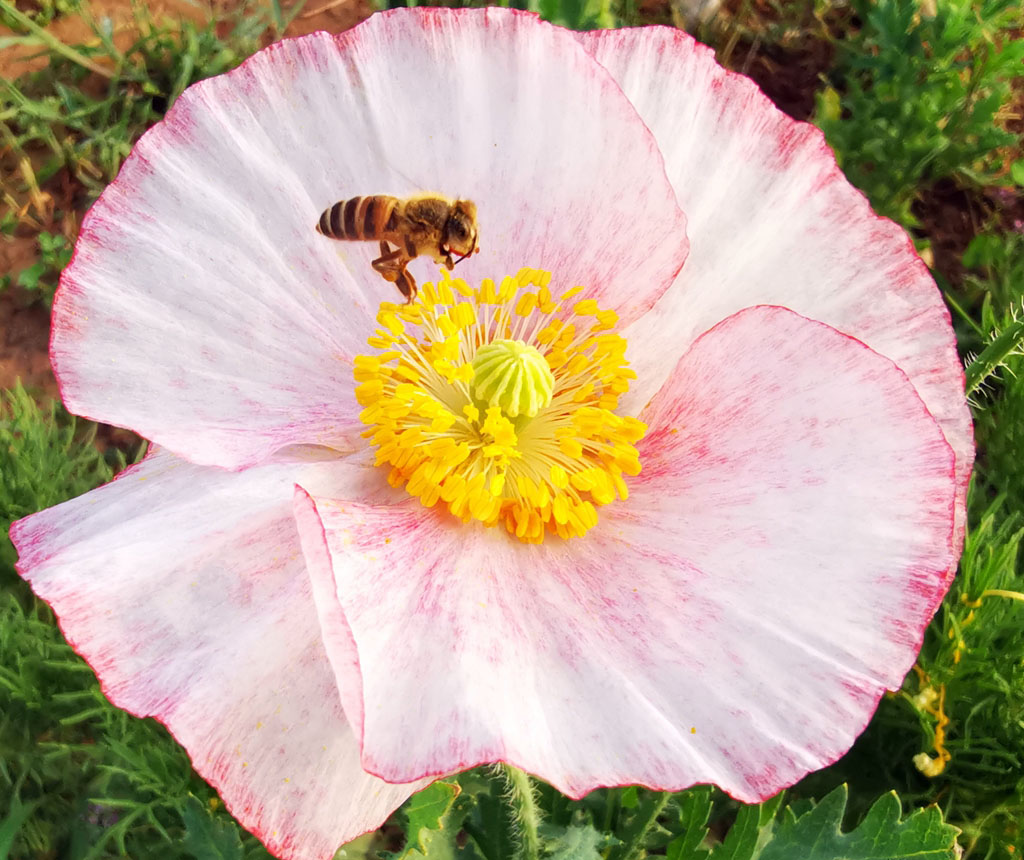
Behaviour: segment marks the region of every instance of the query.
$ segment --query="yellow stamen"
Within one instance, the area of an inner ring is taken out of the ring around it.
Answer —
[[[403,486],[428,508],[440,502],[462,521],[478,520],[488,526],[503,523],[508,532],[524,542],[539,543],[550,533],[563,538],[581,536],[597,523],[597,507],[628,496],[624,475],[638,475],[641,466],[635,444],[647,432],[644,423],[613,411],[635,375],[625,364],[625,340],[612,331],[618,316],[586,297],[576,300],[586,289],[577,286],[555,298],[549,288],[551,273],[527,267],[497,282],[486,278],[477,289],[441,270],[441,281],[422,285],[418,299],[407,307],[383,302],[369,344],[380,352],[356,357],[353,372],[366,437],[377,448],[376,463],[388,466],[391,486]]]

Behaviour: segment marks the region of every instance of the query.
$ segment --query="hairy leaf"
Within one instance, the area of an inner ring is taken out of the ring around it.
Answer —
[[[183,847],[198,860],[242,860],[243,848],[237,825],[233,820],[216,815],[195,796],[190,796],[183,810],[183,819],[186,830]]]

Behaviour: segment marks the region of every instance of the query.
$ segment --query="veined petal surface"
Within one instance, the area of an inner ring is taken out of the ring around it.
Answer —
[[[917,653],[923,629],[945,590],[945,572],[952,563],[953,454],[910,382],[890,361],[829,327],[780,308],[759,306],[731,317],[694,342],[642,417],[651,429],[639,445],[643,469],[627,500],[602,508],[600,523],[583,538],[525,546],[497,529],[469,528],[415,502],[385,506],[300,494],[297,521],[319,605],[328,595],[335,603],[327,612],[346,621],[351,637],[329,657],[345,677],[354,658],[361,668],[363,764],[384,779],[409,780],[501,758],[533,772],[574,797],[597,786],[636,783],[672,790],[711,781],[743,801],[760,801],[841,755],[864,727],[884,690],[898,686]]]
[[[216,787],[230,810],[278,856],[290,860],[330,860],[339,845],[375,828],[422,783],[392,786],[362,771],[357,738],[342,711],[336,681],[325,653],[292,512],[293,481],[374,497],[362,483],[366,469],[333,463],[275,465],[234,473],[192,465],[159,451],[102,488],[15,523],[11,536],[20,554],[19,571],[54,609],[68,641],[92,665],[109,700],[136,715],[157,717],[187,749],[196,770]]]
[[[627,321],[647,310],[676,275],[686,253],[685,226],[653,138],[609,74],[565,31],[513,10],[415,9],[382,14],[339,36],[322,33],[274,44],[228,74],[198,83],[181,96],[162,123],[149,130],[88,216],[56,300],[51,353],[65,403],[73,412],[134,430],[194,462],[233,468],[253,464],[285,445],[313,443],[350,451],[356,443],[358,405],[352,396],[351,358],[363,348],[381,298],[400,300],[399,292],[371,269],[378,242],[336,242],[314,230],[322,210],[343,198],[433,190],[477,202],[482,252],[459,267],[471,279],[537,265],[557,273],[554,287],[583,283]],[[419,280],[436,275],[436,265],[421,258],[409,267]]]
[[[640,378],[623,400],[626,411],[642,409],[679,357],[700,334],[741,308],[762,304],[781,305],[847,333],[896,363],[909,377],[956,453],[958,489],[955,544],[962,545],[967,487],[974,455],[971,421],[948,312],[924,263],[918,258],[906,233],[891,221],[874,215],[863,195],[846,181],[819,129],[780,113],[749,78],[725,70],[715,62],[713,51],[675,28],[652,27],[580,33],[579,39],[615,77],[657,139],[680,204],[686,214],[691,251],[679,278],[650,314],[626,332],[633,347],[629,357]]]

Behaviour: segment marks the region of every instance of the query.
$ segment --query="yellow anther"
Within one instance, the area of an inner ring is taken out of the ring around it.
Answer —
[[[517,291],[519,285],[514,279],[509,276],[505,276],[502,281],[497,296],[498,301],[507,302]]]
[[[412,367],[401,364],[394,369],[394,376],[402,378],[412,383],[418,383],[421,378],[420,373]]]
[[[583,451],[582,446],[576,439],[568,438],[563,438],[559,443],[559,450],[565,455],[574,459],[579,459],[582,455]]]
[[[625,365],[625,341],[612,331],[618,317],[589,298],[567,304],[584,290],[576,286],[554,301],[550,291],[551,273],[524,266],[516,275],[482,282],[477,290],[443,270],[437,283],[423,284],[418,299],[409,305],[382,302],[376,328],[368,341],[379,353],[354,358],[355,395],[363,408],[359,418],[368,425],[362,435],[376,447],[376,463],[389,467],[388,482],[405,488],[427,508],[441,503],[458,519],[490,526],[502,522],[511,536],[527,543],[541,543],[547,535],[568,538],[584,535],[597,521],[597,507],[628,496],[624,475],[636,475],[641,467],[634,443],[646,432],[643,423],[613,412],[634,373]],[[564,322],[567,313],[595,319],[577,326]]]
[[[451,281],[451,285],[462,297],[471,298],[475,295],[475,291],[464,279],[459,278]]]
[[[530,292],[521,294],[515,309],[517,314],[522,317],[530,316],[537,306],[537,298],[535,293]]]
[[[436,318],[437,325],[441,332],[446,338],[456,334],[458,328],[449,315],[444,314]]]
[[[566,489],[569,484],[569,478],[567,473],[563,467],[557,464],[554,464],[550,467],[549,474],[550,481],[555,488],[562,489]]]
[[[457,305],[453,310],[451,314],[452,318],[456,323],[460,329],[465,329],[478,324],[475,306],[467,302],[464,302]]]
[[[377,321],[395,336],[400,335],[404,333],[404,325],[394,312],[388,311],[383,311],[378,314]]]
[[[489,278],[484,278],[481,284],[478,301],[479,304],[493,304],[497,299],[497,295],[495,288],[494,281]]]

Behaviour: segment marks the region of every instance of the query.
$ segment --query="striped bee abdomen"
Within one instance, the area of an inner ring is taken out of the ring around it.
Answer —
[[[327,237],[339,240],[362,241],[378,239],[395,228],[394,210],[399,201],[396,197],[384,195],[373,195],[352,198],[338,202],[322,212],[316,229]]]

